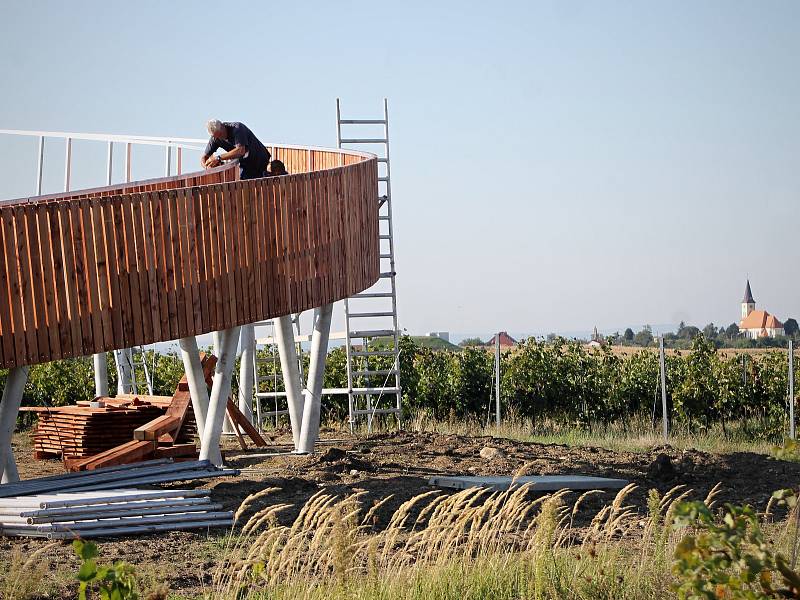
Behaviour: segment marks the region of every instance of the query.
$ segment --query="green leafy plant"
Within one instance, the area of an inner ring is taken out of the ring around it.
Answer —
[[[139,598],[137,582],[135,576],[135,570],[133,566],[122,561],[117,561],[109,565],[98,565],[96,560],[98,556],[98,552],[96,544],[78,539],[73,542],[73,547],[76,553],[83,562],[76,576],[79,582],[79,600],[87,600],[87,591],[97,588],[101,600],[135,600]]]
[[[790,566],[782,555],[774,552],[761,529],[757,515],[751,507],[726,504],[720,519],[715,518],[708,506],[701,502],[683,502],[676,507],[673,525],[677,528],[691,527],[694,531],[683,538],[676,548],[673,572],[680,579],[675,589],[679,598],[690,600],[711,600],[721,598],[756,600],[771,598],[800,598],[800,576]]]

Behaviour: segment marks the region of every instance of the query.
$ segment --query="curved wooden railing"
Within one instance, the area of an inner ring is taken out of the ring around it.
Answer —
[[[202,334],[304,310],[342,299],[370,287],[379,277],[379,262],[376,158],[358,152],[272,147],[273,157],[282,159],[292,175],[239,182],[236,165],[188,175],[0,203],[0,365],[8,368]]]

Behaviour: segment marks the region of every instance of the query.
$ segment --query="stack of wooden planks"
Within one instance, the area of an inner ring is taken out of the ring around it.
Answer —
[[[163,402],[152,402],[149,397],[132,397],[123,399],[105,398],[106,406],[102,408],[90,408],[86,402],[78,405],[51,408],[27,407],[22,410],[37,412],[38,422],[34,435],[34,459],[61,457],[68,459],[84,458],[98,454],[119,445],[123,441],[132,439],[136,429],[165,414],[167,407]],[[191,442],[196,429],[193,415],[191,409],[177,441],[182,443]]]

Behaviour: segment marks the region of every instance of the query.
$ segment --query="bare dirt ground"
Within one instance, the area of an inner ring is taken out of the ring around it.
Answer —
[[[800,484],[800,464],[751,453],[713,454],[693,450],[679,451],[663,445],[644,452],[615,452],[600,448],[531,443],[485,437],[468,437],[427,433],[394,432],[331,440],[338,432],[326,431],[316,456],[264,456],[268,453],[288,449],[286,434],[278,438],[274,449],[243,452],[228,441],[226,459],[230,466],[243,470],[239,477],[174,484],[178,488],[201,487],[212,489],[212,498],[234,511],[248,494],[270,487],[280,488],[255,507],[259,509],[268,504],[289,503],[295,508],[282,513],[281,521],[290,522],[309,497],[321,489],[342,495],[365,491],[365,505],[392,495],[377,517],[379,528],[402,502],[417,494],[431,490],[427,480],[436,474],[485,475],[511,475],[523,468],[527,474],[582,474],[626,479],[639,487],[628,499],[644,514],[648,489],[655,488],[663,493],[680,483],[694,490],[692,497],[702,499],[719,481],[723,485],[720,502],[748,503],[763,511],[773,490]],[[166,584],[172,592],[195,598],[209,582],[209,571],[222,554],[226,530],[194,532],[180,532],[103,541],[99,544],[102,560],[122,559],[135,564],[145,576],[144,587],[160,582]],[[49,582],[41,588],[50,590],[46,598],[75,598],[75,584],[67,579],[78,565],[70,547],[66,544],[49,553],[51,562]],[[32,461],[28,435],[24,433],[15,437],[15,450],[23,479],[62,471],[60,461]],[[41,540],[0,538],[0,563],[16,549],[27,555],[44,544]],[[499,448],[504,456],[487,460],[479,456],[485,445]],[[593,498],[584,510],[592,514],[614,494]]]

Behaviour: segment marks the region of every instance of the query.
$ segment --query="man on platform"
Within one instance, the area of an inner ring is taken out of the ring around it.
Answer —
[[[201,163],[204,168],[212,168],[220,165],[227,160],[239,159],[240,173],[240,180],[265,177],[270,158],[270,154],[265,147],[251,131],[247,126],[239,122],[222,122],[215,119],[207,121],[207,130],[211,136],[201,159]],[[214,153],[219,147],[226,151],[218,155]]]

